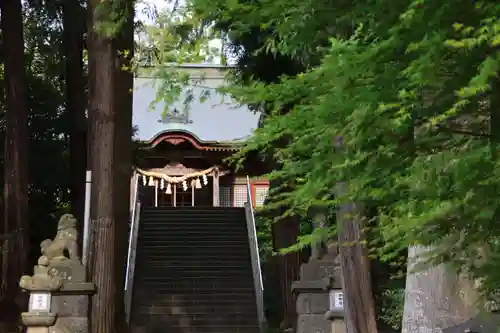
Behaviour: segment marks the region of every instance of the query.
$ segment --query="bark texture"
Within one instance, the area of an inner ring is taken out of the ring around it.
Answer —
[[[92,297],[91,308],[91,333],[111,333],[118,332],[117,328],[116,295],[122,291],[124,285],[118,285],[115,267],[115,262],[118,258],[116,248],[118,227],[115,220],[114,199],[115,192],[114,181],[115,158],[114,153],[114,140],[116,128],[116,119],[114,103],[114,82],[116,54],[112,39],[96,32],[94,28],[99,19],[98,14],[100,1],[91,0],[88,7],[92,16],[92,20],[88,30],[93,29],[89,49],[89,57],[94,66],[93,75],[89,83],[92,88],[89,96],[92,116],[92,132],[93,142],[91,147],[93,180],[92,187],[92,194],[95,199],[92,220],[93,244],[90,245],[95,249],[91,258],[91,277],[97,288],[97,293]]]
[[[359,215],[360,210],[353,201],[340,205],[337,215],[338,223],[339,256],[341,265],[342,277],[342,283],[344,294],[344,308],[346,327],[346,333],[376,333],[377,331],[374,301],[372,292],[370,264],[363,229],[363,222]],[[341,197],[347,192],[347,184],[342,182],[337,185],[336,194]]]
[[[115,263],[120,286],[124,286],[125,281],[126,259],[128,241],[128,237],[130,210],[130,180],[132,176],[132,109],[133,101],[132,97],[134,76],[131,67],[131,60],[133,56],[134,42],[134,1],[130,0],[122,0],[120,9],[126,16],[119,34],[115,38],[116,49],[118,50],[118,67],[115,75],[116,81],[115,90],[116,124],[117,124],[114,143],[116,166],[114,177],[114,182],[116,187],[115,200],[115,210],[116,222],[119,226],[117,235],[119,259]],[[117,311],[123,320],[120,321],[119,331],[125,333],[128,328],[124,320],[125,316],[124,298],[123,287],[121,289],[121,302],[117,303]]]
[[[423,270],[414,270],[427,251],[427,247],[413,246],[408,249],[408,270],[406,284],[404,311],[402,327],[402,333],[441,333],[442,329],[459,324],[477,315],[477,306],[478,294],[474,288],[474,283],[466,278],[461,276],[447,268],[444,264]]]
[[[276,266],[277,276],[277,280],[280,286],[278,292],[282,312],[277,315],[282,317],[280,325],[281,329],[295,328],[297,320],[296,303],[297,296],[291,292],[291,287],[293,282],[298,280],[300,276],[300,267],[302,263],[306,261],[306,256],[302,250],[284,255],[277,256],[274,262]],[[295,244],[300,233],[299,226],[299,220],[295,217],[288,217],[277,222],[272,225],[273,244],[273,250],[277,251]]]
[[[82,226],[84,212],[85,198],[86,145],[86,136],[87,128],[85,111],[87,103],[85,89],[85,79],[83,67],[83,39],[85,20],[84,11],[78,0],[72,1],[63,1],[64,48],[65,59],[66,99],[66,104],[69,133],[71,194],[72,212]]]
[[[6,128],[4,176],[4,219],[3,232],[7,237],[4,241],[2,264],[2,288],[15,294],[18,289],[18,280],[27,268],[27,255],[29,251],[28,195],[28,163],[27,159],[28,131],[28,110],[26,96],[26,90],[24,46],[21,0],[0,0],[2,38],[4,45],[8,45],[4,50],[5,92],[6,112]]]
[[[129,188],[131,172],[132,98],[133,73],[122,70],[127,64],[133,44],[133,0],[114,1],[113,9],[126,14],[126,20],[120,19],[120,30],[112,38],[95,29],[104,12],[102,7],[108,4],[99,0],[89,0],[90,15],[88,48],[89,47],[89,81],[91,132],[90,137],[90,157],[93,176],[92,191],[92,253],[89,258],[91,275],[98,291],[92,299],[91,314],[91,333],[102,333],[126,332],[123,285],[124,286],[129,206]],[[129,52],[124,52],[127,47]]]

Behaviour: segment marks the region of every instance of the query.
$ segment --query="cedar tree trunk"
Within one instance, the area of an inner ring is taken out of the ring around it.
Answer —
[[[4,175],[4,233],[8,235],[8,242],[3,244],[7,250],[7,256],[2,263],[2,277],[5,288],[14,293],[18,290],[18,280],[27,268],[27,257],[29,249],[28,195],[28,165],[27,156],[28,134],[28,112],[26,96],[26,83],[24,67],[24,45],[21,0],[0,0],[2,40],[5,46],[4,53],[6,117],[6,129]]]

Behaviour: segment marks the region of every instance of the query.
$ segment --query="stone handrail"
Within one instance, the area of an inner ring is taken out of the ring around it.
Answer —
[[[127,322],[129,322],[130,316],[131,305],[132,295],[133,281],[135,269],[135,259],[137,243],[138,230],[140,211],[141,205],[138,197],[139,189],[138,191],[139,183],[139,175],[135,174],[133,193],[132,211],[131,212],[129,238],[127,260],[125,284],[124,288],[125,292],[125,307]]]
[[[263,282],[261,268],[260,258],[257,235],[251,192],[250,181],[249,177],[247,175],[247,196],[248,200],[245,204],[246,221],[249,241],[254,284],[258,317],[261,332],[264,332],[265,320],[263,294]]]

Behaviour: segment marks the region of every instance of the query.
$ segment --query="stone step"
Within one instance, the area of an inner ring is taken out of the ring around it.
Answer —
[[[145,277],[137,279],[146,287],[151,286],[159,289],[166,289],[179,288],[192,289],[196,287],[200,289],[215,290],[220,294],[225,293],[234,293],[235,289],[247,291],[253,291],[253,282],[250,286],[248,282],[252,282],[252,277],[245,278],[244,276],[238,277],[240,278],[235,277],[223,279],[223,275],[218,277],[214,276],[209,278],[196,280],[188,276],[178,275],[180,276],[172,276],[162,279],[160,276],[156,277]],[[185,279],[185,281],[180,281],[181,277]],[[215,281],[219,279],[219,282]]]
[[[250,257],[249,249],[233,248],[212,248],[204,247],[202,253],[196,251],[190,251],[190,247],[186,247],[177,249],[159,248],[152,249],[150,248],[141,248],[137,249],[137,262],[147,259],[148,260],[155,261],[184,260],[190,260],[186,257],[190,256],[192,257],[197,256],[197,260],[204,260],[206,265],[209,265],[214,256],[218,256],[220,260],[233,260],[239,257],[244,263],[249,263]],[[232,254],[227,252],[232,251]]]
[[[203,238],[191,238],[184,236],[179,236],[175,238],[167,237],[163,240],[145,233],[137,235],[137,246],[156,246],[161,245],[171,248],[175,246],[188,247],[198,244],[202,246],[212,247],[220,245],[229,246],[242,246],[246,244],[248,248],[248,237],[241,234],[243,233],[235,234],[223,234],[224,237],[217,236],[215,237],[210,237],[213,235],[207,235]]]
[[[161,332],[178,333],[259,333],[254,286],[249,244],[244,208],[207,208],[189,207],[184,208],[148,208],[141,211],[136,256],[136,275],[134,282],[131,319],[132,327],[139,324],[148,331],[153,331],[156,325]]]
[[[197,275],[201,278],[207,278],[207,276],[217,276],[221,275],[224,276],[241,275],[249,273],[251,274],[252,270],[247,266],[242,265],[234,266],[225,266],[221,264],[218,266],[204,267],[184,266],[178,267],[180,266],[171,265],[169,268],[164,265],[160,268],[156,267],[148,271],[148,268],[144,266],[136,266],[136,268],[144,271],[147,275],[151,276],[166,277],[174,275],[179,276],[192,276],[196,277],[195,273],[196,274],[204,274],[202,275]]]
[[[218,307],[225,307],[230,305],[234,307],[254,307],[256,303],[254,298],[252,302],[248,302],[253,295],[253,290],[248,290],[237,292],[230,292],[226,291],[222,292],[220,290],[201,292],[198,296],[191,293],[186,293],[182,290],[164,290],[160,289],[154,292],[149,288],[140,288],[135,291],[136,293],[137,304],[143,303],[151,306],[155,306],[163,304],[173,304],[182,303],[181,301],[169,302],[170,299],[181,300],[190,300],[188,304],[201,306]],[[242,300],[246,301],[243,303],[240,301]]]
[[[187,313],[178,314],[168,313],[169,321],[189,322],[193,326],[197,326],[201,325],[225,327],[238,325],[248,326],[255,325],[254,319],[251,318],[248,313],[235,313],[229,312],[227,313]],[[165,308],[159,308],[157,309],[152,309],[148,312],[140,313],[143,315],[156,316],[164,314],[164,311],[172,311],[171,309]],[[182,308],[174,309],[182,313]]]
[[[205,230],[201,230],[196,228],[164,228],[157,230],[148,230],[144,228],[140,229],[143,235],[147,235],[149,237],[166,238],[187,237],[195,239],[201,238],[202,239],[208,236],[214,238],[226,239],[228,235],[232,237],[239,237],[247,238],[248,236],[247,232],[243,233],[240,228],[236,229],[222,228],[216,232],[213,231],[210,225],[205,225]]]
[[[237,234],[244,233],[242,234],[247,234],[247,225],[241,225],[227,224],[216,222],[210,222],[208,221],[201,224],[195,223],[178,223],[163,221],[164,226],[158,225],[139,225],[139,230],[147,234],[168,234],[172,233],[176,234],[193,235],[196,237],[198,235],[219,235],[220,233]]]
[[[244,214],[245,210],[243,207],[141,207],[141,213],[156,214],[179,214],[183,215],[194,214],[200,214],[204,215],[213,214]]]
[[[159,316],[153,316],[153,319],[147,323],[145,323],[141,326],[136,325],[131,328],[133,333],[156,332],[181,333],[259,333],[260,331],[257,325],[237,325],[229,326],[229,325],[213,327],[197,326],[199,327],[183,325],[185,326],[170,322],[164,318],[154,318]]]

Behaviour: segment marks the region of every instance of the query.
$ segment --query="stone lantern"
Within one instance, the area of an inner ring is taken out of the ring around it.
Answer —
[[[23,276],[20,281],[20,287],[29,292],[30,292],[28,312],[21,313],[21,321],[27,328],[27,333],[49,333],[49,328],[54,325],[57,315],[53,312],[51,312],[52,292],[62,287],[62,278],[50,276],[49,271],[49,261],[47,257],[43,256],[38,261],[38,265],[34,267],[34,276]]]

